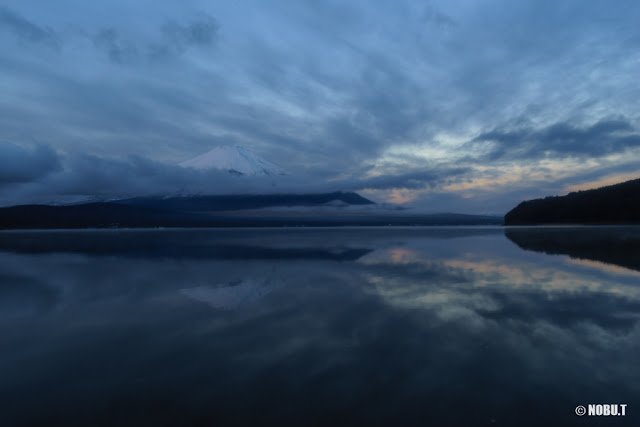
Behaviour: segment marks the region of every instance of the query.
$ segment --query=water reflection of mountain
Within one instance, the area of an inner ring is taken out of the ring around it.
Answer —
[[[0,393],[3,397],[0,425],[191,425],[310,424],[335,424],[338,417],[348,425],[504,425],[508,426],[575,425],[575,402],[622,402],[639,395],[640,293],[635,270],[629,276],[604,274],[520,251],[498,229],[344,229],[328,229],[33,232],[0,233],[0,345]],[[374,252],[354,262],[278,259],[199,259],[208,245],[283,249],[314,248],[327,254],[349,248],[375,248]],[[187,249],[184,259],[163,258],[154,246],[171,247],[172,254]],[[50,251],[87,249],[94,252],[37,253],[38,243]],[[96,256],[104,243],[116,256]],[[628,414],[625,424],[638,426],[637,414]],[[577,234],[590,234],[591,227],[576,229]],[[555,237],[564,242],[563,230],[555,229]],[[16,246],[33,252],[16,253]]]
[[[242,307],[254,301],[262,298],[276,289],[282,287],[282,282],[273,282],[267,279],[244,279],[225,284],[210,286],[205,285],[181,289],[181,293],[197,301],[205,302],[213,308],[230,310]]]
[[[206,259],[229,260],[273,260],[277,259],[286,260],[310,259],[315,260],[354,261],[373,251],[373,249],[360,247],[329,246],[319,247],[297,245],[276,247],[270,246],[268,241],[262,243],[238,240],[201,239],[196,236],[192,239],[176,239],[152,233],[123,235],[95,234],[61,234],[51,235],[46,238],[39,238],[35,235],[10,236],[10,239],[3,239],[0,243],[0,251],[31,254],[58,253],[77,253],[96,256],[121,256],[145,258]]]
[[[505,228],[505,235],[522,249],[550,254],[563,254],[571,257],[602,262],[640,271],[640,227],[556,227],[552,228]]]
[[[381,227],[366,229],[365,233],[346,228],[323,229],[313,228],[183,230],[102,230],[58,231],[52,230],[3,232],[0,239],[0,252],[32,254],[59,253],[77,253],[98,256],[125,255],[129,257],[154,258],[160,257],[194,259],[321,259],[341,261],[354,261],[374,250],[381,241],[400,240],[410,238],[449,239],[502,233],[501,227],[480,227],[474,228],[458,227],[408,228]]]

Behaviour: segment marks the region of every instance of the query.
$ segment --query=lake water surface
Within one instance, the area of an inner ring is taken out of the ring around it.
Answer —
[[[640,227],[512,228],[402,228],[48,231],[0,232],[0,426],[25,425],[371,425],[473,426],[478,425],[640,425]],[[577,405],[627,403],[625,417],[579,417],[573,412]]]

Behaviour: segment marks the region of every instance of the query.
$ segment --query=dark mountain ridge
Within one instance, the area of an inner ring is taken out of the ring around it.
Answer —
[[[157,197],[139,197],[114,201],[119,204],[176,211],[199,212],[257,209],[280,206],[290,207],[295,206],[319,206],[337,202],[344,205],[371,205],[375,203],[354,192],[332,192],[330,193],[304,194],[275,194],[253,195],[216,195]]]
[[[0,208],[0,229],[71,229],[94,228],[144,228],[167,227],[187,228],[208,227],[293,227],[300,226],[323,227],[333,226],[442,225],[502,225],[502,217],[455,214],[426,214],[389,212],[384,210],[358,211],[342,210],[342,206],[365,205],[374,205],[375,203],[354,193],[335,192],[337,193],[209,196],[143,197],[115,201],[61,206],[37,205],[26,205]],[[286,212],[267,209],[282,206],[305,206],[303,211]],[[329,205],[335,208],[326,210]]]
[[[505,225],[575,224],[640,224],[640,178],[622,183],[590,190],[573,192],[563,196],[552,196],[541,199],[524,201],[505,215],[504,220]]]

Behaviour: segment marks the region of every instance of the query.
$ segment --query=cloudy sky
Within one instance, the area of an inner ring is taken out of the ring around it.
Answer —
[[[354,190],[378,202],[400,203],[429,211],[504,213],[522,200],[640,177],[640,25],[640,3],[633,1],[490,1],[461,0],[329,1],[321,0],[219,1],[128,1],[17,0],[0,3],[0,204],[178,191],[221,192]],[[242,145],[288,170],[291,174],[269,184],[248,178],[185,170],[176,164],[225,144]]]

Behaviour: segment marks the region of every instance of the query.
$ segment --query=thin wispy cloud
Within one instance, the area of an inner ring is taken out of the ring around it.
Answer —
[[[114,27],[103,28],[91,37],[94,46],[99,50],[105,53],[110,60],[118,65],[134,64],[140,61],[158,61],[167,60],[180,56],[193,47],[211,47],[216,43],[218,36],[218,25],[215,19],[207,14],[184,24],[174,20],[168,20],[158,28],[157,34],[154,34],[151,40],[138,41],[122,33]]]
[[[7,7],[0,7],[0,31],[11,35],[20,42],[35,43],[40,43],[52,47],[58,47],[59,43],[59,39],[57,35],[52,29],[45,26],[40,26],[30,21],[20,14]]]

